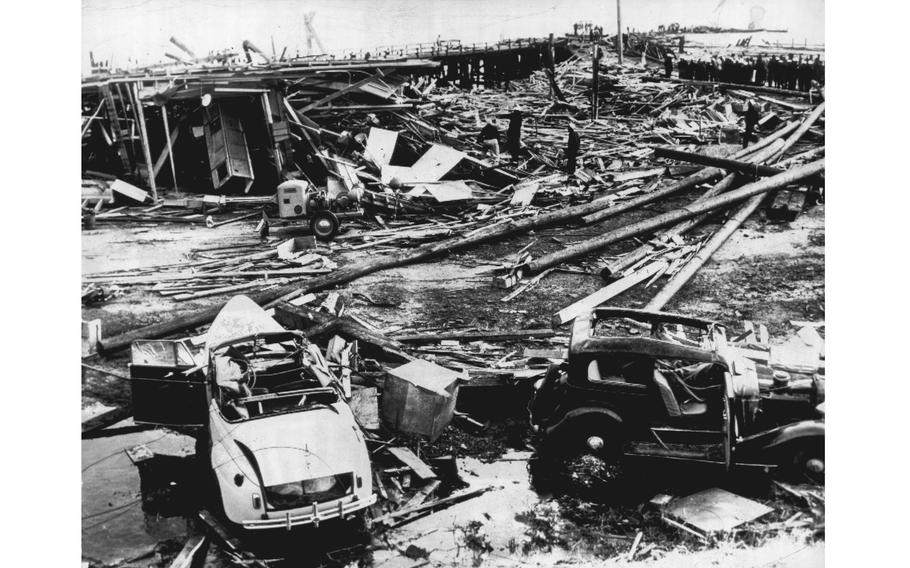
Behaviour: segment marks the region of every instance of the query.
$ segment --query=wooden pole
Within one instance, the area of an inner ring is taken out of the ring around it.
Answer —
[[[595,42],[593,45],[592,64],[593,68],[593,80],[591,101],[592,107],[591,115],[593,120],[597,120],[598,116],[599,98],[599,65],[600,61],[598,44]]]
[[[666,230],[650,241],[645,243],[631,252],[608,264],[601,269],[601,277],[610,278],[630,267],[650,254],[655,248],[655,243],[666,243],[676,236],[684,234],[705,220],[707,214],[681,222]],[[702,201],[720,194],[734,186],[738,176],[734,173],[730,173],[700,196],[697,201]],[[776,153],[778,146],[774,145],[763,149],[746,160],[759,164],[769,159]],[[776,142],[783,144],[778,138]]]
[[[724,171],[718,168],[705,168],[685,178],[666,187],[623,202],[613,207],[605,208],[584,217],[583,221],[587,224],[598,222],[615,215],[654,201],[666,196],[697,186],[725,173]],[[793,122],[751,146],[740,150],[731,156],[734,159],[753,153],[794,130],[798,127],[799,123]]]
[[[553,253],[545,255],[528,263],[524,267],[530,272],[535,273],[577,257],[584,256],[619,241],[677,223],[720,208],[728,206],[758,194],[764,194],[770,191],[823,172],[825,161],[821,159],[812,163],[797,167],[780,174],[751,183],[730,192],[702,201],[696,201],[682,208],[667,212],[648,219],[618,228],[598,237],[577,243]]]
[[[621,0],[616,0],[617,14],[617,46],[618,60],[620,65],[623,65],[624,61],[623,56],[623,33],[622,28],[621,5]]]
[[[173,185],[175,192],[177,189],[177,184],[174,160],[173,156],[172,145],[168,121],[166,103],[161,106],[161,110],[166,141],[166,149],[172,175]],[[155,174],[153,171],[153,177]]]
[[[153,201],[157,203],[158,197],[153,170],[153,164],[149,144],[144,114],[138,91],[138,83],[135,82],[130,84],[133,92],[138,118],[142,148],[143,148],[147,177]]]
[[[466,235],[424,244],[401,252],[373,257],[347,265],[329,274],[311,279],[302,284],[291,284],[260,293],[250,297],[259,304],[271,306],[303,294],[345,284],[369,274],[422,261],[429,258],[441,256],[486,242],[492,241],[546,227],[565,223],[609,205],[613,199],[608,196],[586,203],[516,221],[500,223],[485,227]],[[147,326],[99,341],[100,351],[107,353],[115,352],[128,347],[136,340],[163,337],[208,324],[216,317],[224,304],[220,304],[210,308],[187,314],[171,320]]]
[[[764,199],[765,193],[760,193],[750,198],[705,244],[692,259],[687,262],[684,267],[671,278],[656,296],[651,299],[644,310],[660,311],[670,300],[695,274],[759,206]]]

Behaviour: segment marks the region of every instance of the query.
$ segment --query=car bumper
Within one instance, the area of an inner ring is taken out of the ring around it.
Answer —
[[[246,529],[255,530],[277,529],[284,528],[289,530],[293,527],[313,524],[317,526],[322,521],[338,518],[342,518],[362,510],[374,504],[377,499],[375,494],[371,494],[366,500],[353,500],[347,502],[340,500],[333,504],[313,504],[308,511],[294,513],[290,511],[269,513],[270,518],[245,521],[240,524]]]

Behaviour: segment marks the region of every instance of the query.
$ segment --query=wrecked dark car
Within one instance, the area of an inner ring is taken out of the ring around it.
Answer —
[[[594,457],[609,465],[634,456],[703,462],[731,469],[750,467],[773,469],[791,476],[819,482],[824,481],[824,379],[816,376],[782,385],[758,377],[756,364],[727,343],[724,327],[709,321],[666,313],[627,309],[601,308],[581,315],[574,321],[567,362],[553,366],[537,384],[529,408],[540,461],[561,465],[583,457]],[[625,329],[633,331],[623,338],[616,331]]]

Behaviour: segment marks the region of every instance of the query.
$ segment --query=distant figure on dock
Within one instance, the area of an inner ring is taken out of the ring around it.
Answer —
[[[760,54],[757,59],[755,63],[756,70],[755,77],[755,83],[760,86],[764,85],[767,78],[768,72],[767,62],[764,60],[763,55],[765,54]]]
[[[521,145],[521,137],[522,115],[521,111],[516,109],[511,111],[509,118],[509,124],[507,132],[507,149],[513,161],[517,160],[519,156]]]
[[[500,154],[499,149],[499,131],[493,121],[489,121],[482,129],[479,136],[479,141],[484,148],[486,154],[494,156],[498,162]]]
[[[580,138],[576,131],[569,125],[568,134],[568,141],[566,153],[566,173],[570,176],[575,173],[577,164],[577,158],[580,148]]]
[[[759,114],[757,109],[750,100],[745,113],[745,132],[743,138],[743,148],[747,147],[753,137],[753,135],[759,119]]]

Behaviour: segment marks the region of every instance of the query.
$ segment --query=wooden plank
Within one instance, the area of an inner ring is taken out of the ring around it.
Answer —
[[[408,501],[404,503],[403,508],[409,508],[416,507],[424,503],[429,496],[436,490],[441,483],[441,480],[433,480],[428,483],[417,491]]]
[[[331,101],[336,99],[352,91],[357,90],[378,79],[382,78],[384,75],[380,69],[377,69],[376,74],[349,85],[319,100],[309,104],[297,111],[298,113],[302,114],[308,111],[326,104]]]
[[[440,179],[459,163],[465,156],[465,154],[453,148],[439,144],[433,144],[430,149],[423,154],[411,168],[411,172],[415,179],[422,182],[437,181]]]
[[[138,95],[138,88],[136,82],[131,85],[132,93],[136,102],[136,110],[138,117],[141,145],[142,145],[146,167],[147,179],[151,192],[152,199],[157,202],[158,197],[154,174],[152,170],[153,166],[143,107]]]
[[[179,122],[171,132],[169,136],[168,143],[159,156],[154,165],[153,172],[156,177],[167,160],[169,154],[171,153],[173,144],[175,143],[179,136],[180,131]]]
[[[481,488],[455,494],[445,498],[413,507],[408,507],[400,509],[377,518],[372,522],[375,524],[389,524],[398,518],[428,511],[436,507],[448,506],[480,495],[496,487],[483,487]]]
[[[118,193],[141,203],[145,202],[149,198],[149,194],[145,191],[122,180],[118,179],[110,184],[110,189],[114,192]]]
[[[402,462],[412,469],[418,477],[425,480],[430,479],[434,479],[437,477],[435,473],[409,449],[404,447],[391,447],[386,450]]]
[[[195,535],[188,538],[180,552],[170,565],[170,568],[190,568],[198,554],[206,543],[207,539],[206,535]]]
[[[124,406],[116,408],[86,420],[82,422],[82,434],[85,435],[112,425],[132,416],[133,412],[132,406],[128,404]]]
[[[388,165],[393,154],[397,143],[398,132],[388,130],[376,127],[371,127],[366,146],[366,158],[372,161],[381,170],[383,166]]]
[[[598,306],[666,268],[669,264],[664,261],[659,261],[650,264],[627,276],[612,283],[605,287],[559,311],[552,319],[554,326],[562,325],[573,320],[582,313]]]
[[[395,340],[402,343],[435,343],[443,340],[480,341],[494,341],[517,340],[535,338],[549,338],[556,335],[553,329],[546,328],[506,331],[492,330],[482,331],[446,332],[390,336]]]

